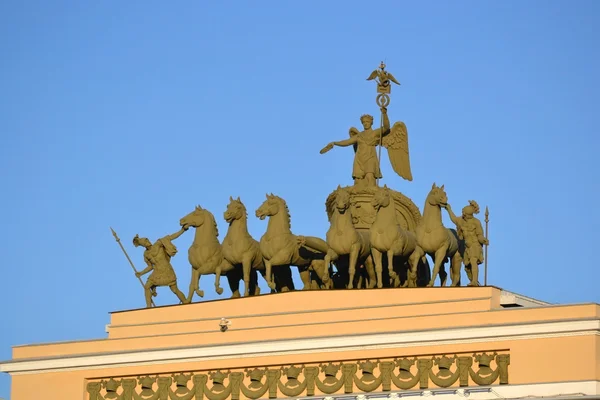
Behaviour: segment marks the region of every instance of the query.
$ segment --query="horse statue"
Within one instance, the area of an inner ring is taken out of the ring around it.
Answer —
[[[462,261],[459,250],[459,239],[456,231],[445,227],[442,221],[441,208],[447,204],[447,196],[444,190],[444,184],[440,188],[434,183],[426,199],[423,213],[423,217],[416,229],[417,244],[434,259],[434,264],[433,273],[428,286],[433,286],[436,278],[439,273],[441,282],[441,286],[445,286],[447,276],[444,266],[448,259],[451,259],[451,286],[460,286],[460,269]]]
[[[328,250],[325,257],[325,265],[329,265],[332,262],[338,261],[340,256],[348,256],[348,282],[346,286],[348,289],[352,289],[354,285],[354,279],[357,265],[364,265],[371,279],[369,279],[368,288],[373,288],[376,282],[368,234],[367,232],[360,232],[354,227],[350,209],[351,205],[351,199],[350,192],[339,185],[334,193],[334,211],[330,219],[330,228],[326,234],[326,242],[328,246]],[[326,282],[329,282],[329,272],[326,271],[325,276]]]
[[[230,196],[230,201],[224,214],[224,219],[230,225],[222,244],[224,258],[232,265],[242,267],[243,277],[245,288],[244,296],[248,296],[250,293],[249,289],[255,286],[254,295],[260,295],[260,288],[257,284],[257,276],[256,271],[260,272],[266,280],[264,260],[260,248],[259,243],[249,234],[247,224],[247,211],[245,205],[241,202],[240,198],[234,199]],[[290,290],[289,283],[280,284],[286,280],[276,273],[275,280],[278,292],[286,291]],[[291,271],[288,272],[291,280]]]
[[[272,194],[266,194],[266,200],[255,212],[256,217],[262,220],[269,218],[267,230],[260,240],[260,249],[264,259],[267,281],[270,288],[275,290],[276,286],[272,278],[273,266],[277,267],[286,266],[284,267],[294,266],[298,268],[303,284],[303,290],[308,290],[313,287],[310,275],[311,268],[320,276],[328,269],[323,260],[328,250],[327,243],[323,240],[315,237],[294,235],[291,231],[291,221],[288,207],[285,201],[281,198]]]
[[[204,291],[200,290],[200,278],[204,275],[216,275],[215,285],[215,289],[218,294],[222,294],[223,290],[220,286],[220,275],[224,274],[227,276],[232,293],[232,298],[240,297],[239,287],[239,283],[241,276],[240,272],[234,277],[234,266],[225,259],[223,255],[222,247],[218,240],[218,228],[213,214],[209,211],[198,206],[196,206],[194,211],[180,219],[180,224],[183,228],[194,227],[196,231],[194,240],[188,251],[188,258],[192,268],[192,275],[186,303],[190,303],[195,292],[200,297],[204,297]]]
[[[382,261],[382,253],[387,254],[389,276],[391,280],[399,280],[397,274],[394,270],[394,257],[400,258],[403,264],[408,262],[409,267],[408,278],[403,286],[416,287],[417,269],[420,261],[426,262],[424,250],[417,244],[415,233],[403,230],[398,222],[395,208],[391,198],[389,187],[385,186],[376,191],[371,203],[377,213],[374,221],[370,229],[371,249],[375,265],[375,269],[377,276],[377,288],[383,288],[382,275],[383,268]]]

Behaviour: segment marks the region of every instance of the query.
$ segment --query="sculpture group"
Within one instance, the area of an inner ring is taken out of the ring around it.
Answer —
[[[214,276],[215,291],[221,295],[220,278],[225,275],[234,298],[242,296],[239,283],[243,283],[243,296],[260,295],[259,274],[273,292],[284,292],[296,289],[292,276],[292,268],[298,269],[304,290],[433,286],[438,277],[441,286],[445,286],[447,278],[445,267],[449,261],[451,286],[459,286],[461,269],[464,264],[470,286],[480,286],[479,266],[484,262],[483,247],[489,244],[481,223],[475,216],[480,210],[475,200],[462,209],[462,215],[456,216],[450,207],[444,187],[433,184],[424,204],[422,216],[418,207],[404,195],[378,183],[382,177],[377,147],[386,147],[393,170],[406,181],[413,181],[409,158],[407,127],[402,121],[390,126],[387,111],[389,103],[390,81],[397,82],[381,65],[368,79],[379,78],[377,102],[381,112],[381,127],[373,129],[373,116],[362,115],[363,131],[350,127],[348,139],[330,143],[321,150],[321,155],[337,146],[353,146],[355,154],[352,176],[354,184],[348,187],[338,186],[326,201],[330,227],[324,238],[298,235],[292,232],[290,212],[285,200],[273,194],[267,194],[265,201],[253,212],[257,218],[268,221],[266,232],[257,242],[249,233],[247,227],[248,211],[240,198],[231,197],[223,216],[229,226],[224,239],[220,243],[215,215],[199,206],[180,220],[181,229],[152,243],[146,238],[134,237],[133,244],[145,248],[143,259],[148,267],[135,274],[139,277],[151,272],[144,284],[146,303],[150,308],[158,286],[168,286],[181,303],[190,303],[195,295],[204,296],[199,284],[203,275]],[[178,251],[173,241],[193,227],[196,236],[187,254],[192,268],[192,276],[187,295],[180,291],[171,261]],[[446,210],[456,229],[445,228],[442,221],[442,209]],[[430,269],[428,255],[434,263]]]

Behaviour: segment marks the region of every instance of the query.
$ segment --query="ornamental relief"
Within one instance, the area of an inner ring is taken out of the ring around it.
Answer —
[[[499,384],[508,384],[508,368],[511,356],[505,351],[479,353],[407,357],[388,359],[346,361],[307,365],[291,365],[260,367],[241,370],[224,370],[192,372],[166,375],[149,375],[134,377],[115,377],[87,382],[87,400],[225,400],[298,397],[303,396],[381,392],[390,391],[473,386]]]

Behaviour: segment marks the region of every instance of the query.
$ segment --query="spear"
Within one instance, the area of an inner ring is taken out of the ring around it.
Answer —
[[[115,239],[119,245],[125,255],[135,274],[142,286],[142,287],[146,288],[142,280],[138,275],[137,277],[137,271],[133,263],[125,249],[121,242],[119,237],[118,237],[116,232],[110,227],[112,233]],[[151,303],[153,307],[157,307],[156,306],[153,301],[151,299]]]
[[[381,109],[388,106],[390,102],[391,82],[400,85],[400,84],[391,73],[385,70],[386,64],[382,61],[378,69],[374,70],[367,79],[368,80],[376,79],[377,85],[377,93],[376,102]],[[381,163],[381,153],[383,134],[383,111],[381,111],[380,133],[378,155],[378,163]]]
[[[488,208],[486,205],[485,216],[485,237],[487,242],[485,248],[485,254],[484,256],[485,258],[484,263],[485,261],[484,268],[484,286],[487,286],[488,256],[489,237],[488,234],[489,212]]]

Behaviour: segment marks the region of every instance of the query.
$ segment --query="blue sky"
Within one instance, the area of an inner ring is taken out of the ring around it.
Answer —
[[[216,214],[222,239],[227,229],[222,216],[230,196],[240,196],[250,212],[249,230],[258,240],[267,226],[252,215],[269,191],[288,200],[294,233],[324,237],[328,224],[323,203],[335,186],[351,184],[352,148],[337,148],[323,156],[318,151],[330,141],[344,139],[363,113],[377,114],[373,83],[364,80],[383,58],[402,86],[393,88],[390,119],[408,125],[414,182],[406,182],[395,175],[384,157],[382,182],[410,197],[421,208],[432,183],[444,184],[455,211],[474,199],[490,209],[489,283],[502,288],[555,303],[600,302],[599,275],[593,256],[600,230],[598,146],[600,2],[526,1],[397,2],[319,1],[202,2],[114,1],[93,2],[39,1],[1,2],[0,7],[0,114],[3,229],[0,234],[3,251],[0,302],[3,306],[3,325],[0,335],[0,359],[10,359],[12,345],[103,337],[109,312],[144,306],[142,290],[108,228],[113,225],[139,268],[143,251],[130,245],[135,233],[154,239],[179,230],[178,221],[198,204]],[[186,253],[194,236],[190,231],[176,241],[180,253],[172,260],[182,288],[186,289],[191,275]],[[173,304],[177,298],[166,288],[160,288],[157,304]],[[9,398],[10,378],[0,376],[0,397]],[[216,297],[207,278],[201,282],[209,298]]]

